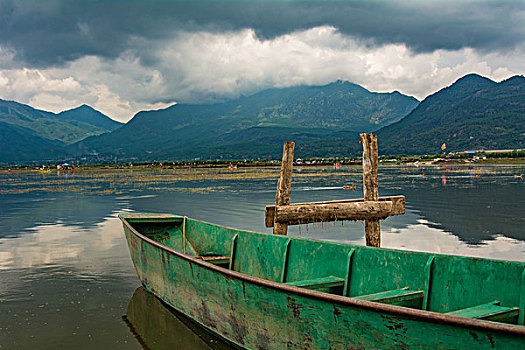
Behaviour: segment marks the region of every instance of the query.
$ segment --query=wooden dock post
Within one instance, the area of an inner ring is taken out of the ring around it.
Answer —
[[[273,227],[273,234],[286,235],[288,226],[293,225],[344,220],[365,220],[365,233],[367,246],[379,247],[381,239],[380,234],[380,220],[393,215],[401,215],[405,213],[405,196],[378,197],[378,152],[377,135],[362,133],[359,138],[363,146],[363,169],[364,197],[359,199],[352,199],[316,202],[298,203],[290,204],[292,170],[294,151],[294,142],[286,142],[284,146],[280,176],[278,181],[275,205],[268,205],[265,209],[265,227]]]
[[[363,183],[364,201],[378,201],[378,154],[377,135],[362,133],[360,136],[360,142],[363,147]],[[380,247],[381,236],[380,229],[380,223],[379,219],[367,219],[365,222],[365,230],[366,244],[367,246]]]
[[[294,154],[294,142],[287,141],[284,145],[283,150],[283,154],[281,167],[279,180],[278,180],[276,196],[275,203],[276,206],[286,205],[290,205],[291,189],[292,173]],[[273,228],[273,233],[280,235],[287,235],[287,224],[274,221]]]

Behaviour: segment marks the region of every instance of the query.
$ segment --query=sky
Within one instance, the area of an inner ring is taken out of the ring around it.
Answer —
[[[57,112],[87,104],[116,120],[127,122],[138,111],[164,108],[175,103],[210,103],[253,93],[267,88],[303,85],[323,85],[338,80],[350,81],[376,92],[396,91],[422,99],[469,73],[477,73],[497,81],[525,73],[525,0],[450,1],[446,0],[423,1],[407,0],[376,1],[218,0],[169,1],[139,0],[88,1],[78,0],[0,0],[0,98],[31,105],[36,108]]]

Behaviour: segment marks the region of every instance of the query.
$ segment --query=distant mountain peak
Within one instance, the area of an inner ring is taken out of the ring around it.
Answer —
[[[101,113],[92,107],[86,104],[83,104],[79,106],[68,110],[66,110],[60,113],[64,113],[74,111],[93,111],[99,113]]]
[[[443,96],[448,96],[453,99],[457,99],[459,95],[465,97],[469,96],[473,93],[496,86],[498,84],[490,79],[475,73],[470,73],[458,79],[451,85],[440,90],[429,96],[421,102],[421,106],[427,106],[429,101],[435,98],[435,96],[441,96],[438,98],[443,98]]]
[[[356,86],[363,87],[359,85],[346,80],[337,80],[337,81],[327,84],[327,86],[330,85],[339,85],[352,86]]]
[[[480,85],[491,86],[497,84],[497,83],[492,80],[488,78],[475,73],[470,73],[458,79],[452,86],[460,87],[463,88],[467,85]]]
[[[117,154],[121,157],[176,159],[219,157],[258,157],[278,154],[284,140],[293,140],[303,145],[311,143],[314,154],[321,153],[313,143],[356,136],[357,132],[372,131],[400,119],[418,105],[417,99],[397,93],[376,93],[350,82],[341,80],[320,86],[306,85],[266,89],[250,95],[215,104],[178,104],[162,110],[139,112],[123,127],[108,134],[92,137],[75,145],[80,155],[87,150],[95,150],[100,154]]]
[[[469,73],[458,79],[457,81],[469,79],[486,79],[491,80],[487,78],[480,75],[481,74],[473,73]]]
[[[525,76],[521,75],[515,75],[501,82],[501,84],[515,85],[519,84],[523,84],[525,81]]]
[[[78,107],[61,112],[58,114],[61,118],[70,120],[74,120],[79,122],[83,122],[111,131],[117,128],[123,124],[110,118],[99,111],[90,106],[86,104],[83,104]]]
[[[459,79],[452,85],[439,91],[428,97],[408,115],[397,123],[385,127],[377,132],[378,136],[382,141],[383,147],[382,152],[389,153],[407,153],[416,154],[440,152],[440,146],[446,143],[447,151],[458,151],[472,149],[512,149],[523,148],[525,144],[525,115],[523,111],[523,91],[525,91],[525,78],[521,76],[516,76],[499,83],[493,81],[477,74],[469,74]]]

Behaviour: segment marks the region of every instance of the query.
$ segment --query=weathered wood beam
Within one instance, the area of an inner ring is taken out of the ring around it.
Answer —
[[[342,220],[362,220],[374,218],[383,219],[391,215],[393,204],[391,201],[364,201],[362,202],[328,204],[306,205],[282,206],[276,206],[275,210],[274,221],[280,223],[295,223],[302,224],[318,222],[324,222]]]
[[[294,155],[294,142],[287,141],[284,145],[283,150],[283,157],[282,159],[280,175],[277,186],[276,198],[275,202],[276,206],[289,205],[290,203],[291,191],[292,171]],[[275,222],[274,220],[273,227],[273,233],[280,235],[287,235],[287,223]]]
[[[363,147],[363,185],[364,199],[367,201],[378,201],[378,152],[377,135],[362,133],[360,136],[360,142]],[[380,230],[380,223],[378,218],[370,219],[365,220],[365,230],[366,244],[367,246],[380,247],[380,241],[381,237]]]
[[[377,201],[382,202],[388,201],[392,203],[391,212],[386,216],[397,215],[401,215],[405,213],[405,196],[389,196],[387,197],[379,197]],[[306,206],[310,205],[313,206],[331,204],[335,205],[339,204],[364,202],[364,198],[358,199],[338,200],[317,202],[295,203],[290,204],[289,207]],[[309,220],[308,222],[297,220],[291,220],[285,223],[291,225],[319,222],[327,222],[339,220],[358,220],[353,218],[347,219],[343,218],[343,215],[334,216],[332,217],[326,217]],[[275,220],[275,215],[276,205],[270,205],[266,207],[265,223],[266,227],[273,227]]]

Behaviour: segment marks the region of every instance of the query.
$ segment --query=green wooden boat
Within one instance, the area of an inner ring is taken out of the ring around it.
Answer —
[[[212,224],[175,215],[129,213],[121,215],[131,256],[141,281],[145,288],[171,306],[238,347],[256,349],[525,349],[524,309],[525,305],[525,263],[375,248],[245,231]]]

